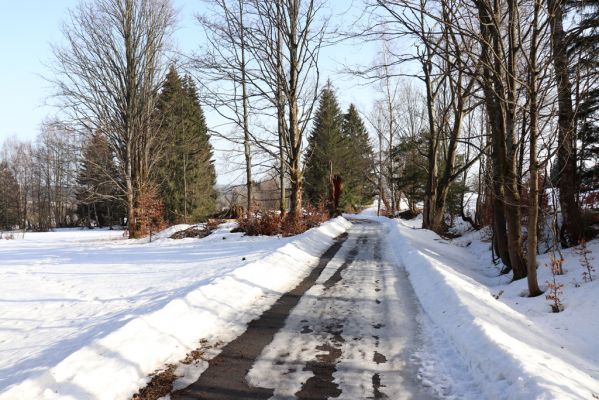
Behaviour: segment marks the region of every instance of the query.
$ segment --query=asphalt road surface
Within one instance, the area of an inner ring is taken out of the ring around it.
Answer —
[[[170,395],[173,400],[196,399],[216,400],[277,399],[323,400],[328,399],[428,399],[435,398],[417,379],[418,363],[412,355],[420,344],[417,320],[418,306],[404,270],[390,260],[383,226],[373,221],[354,219],[352,228],[327,250],[309,276],[293,290],[283,295],[272,308],[250,323],[246,332],[224,347],[221,353],[210,361],[208,368],[194,384]]]

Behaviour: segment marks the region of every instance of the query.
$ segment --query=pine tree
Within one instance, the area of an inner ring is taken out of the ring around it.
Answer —
[[[341,202],[342,207],[348,209],[355,209],[370,203],[376,190],[376,184],[374,174],[374,161],[373,150],[369,138],[368,133],[356,107],[351,103],[347,113],[343,116],[342,135],[344,140],[343,142],[347,147],[347,154],[345,158],[343,179],[344,178],[344,189]]]
[[[171,67],[164,83],[158,104],[158,119],[163,136],[163,142],[166,146],[165,155],[159,169],[159,181],[167,220],[172,223],[202,220],[215,211],[216,192],[214,188],[216,177],[212,159],[213,153],[204,116],[195,85],[190,76],[180,77],[175,68]]]
[[[348,150],[342,133],[343,117],[330,81],[320,94],[319,106],[315,114],[314,126],[308,139],[304,176],[304,194],[307,200],[313,204],[328,200],[330,187],[329,180],[331,174],[345,176],[344,168],[347,164]]]

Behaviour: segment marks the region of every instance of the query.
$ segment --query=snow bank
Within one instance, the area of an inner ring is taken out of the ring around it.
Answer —
[[[538,323],[527,309],[518,309],[519,303],[531,305],[546,302],[544,298],[531,299],[518,297],[510,303],[494,297],[498,292],[489,287],[490,278],[481,272],[480,260],[467,250],[448,243],[432,232],[415,228],[412,222],[395,221],[370,216],[387,225],[397,259],[404,265],[424,311],[451,344],[468,364],[469,372],[479,384],[486,399],[588,399],[599,394],[599,366],[583,352],[572,351],[569,345],[570,336],[566,332],[561,336],[550,331],[547,324]],[[586,337],[586,345],[593,354],[598,350],[589,348],[595,341],[596,334]],[[553,317],[546,305],[543,320]],[[574,331],[577,325],[585,325],[584,320],[578,322],[569,328]],[[586,319],[594,319],[596,315],[586,315]]]
[[[183,296],[172,300],[161,309],[136,317],[122,326],[76,351],[42,374],[13,386],[0,395],[0,399],[127,399],[147,383],[147,376],[167,363],[173,363],[185,357],[188,352],[196,348],[200,338],[213,338],[232,330],[238,330],[271,306],[281,294],[293,288],[301,279],[307,275],[320,256],[332,243],[334,238],[347,230],[351,224],[341,216],[292,239],[265,257],[240,267],[224,275],[200,285]]]
[[[185,230],[195,226],[200,227],[206,226],[203,224],[197,224],[193,225],[189,224],[177,224],[164,229],[158,232],[152,234],[152,240],[167,239],[177,232]],[[148,239],[149,242],[149,238]]]

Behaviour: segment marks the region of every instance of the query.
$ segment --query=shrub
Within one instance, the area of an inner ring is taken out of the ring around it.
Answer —
[[[560,296],[563,295],[563,284],[558,284],[556,280],[556,276],[561,274],[562,266],[563,260],[558,260],[554,255],[551,258],[550,264],[552,275],[552,282],[547,282],[548,286],[548,294],[545,295],[546,299],[551,301],[551,308],[554,313],[560,313],[564,308]]]
[[[304,209],[303,216],[303,220],[306,227],[304,230],[306,230],[319,225],[329,220],[330,216],[325,207],[323,203],[319,203],[318,206],[307,205]]]
[[[238,221],[239,226],[235,231],[242,232],[250,236],[264,235],[271,236],[276,235],[280,233],[281,218],[279,214],[273,211],[263,212],[256,211],[250,218],[239,218]]]
[[[582,274],[584,282],[591,282],[593,279],[593,273],[596,271],[590,261],[593,260],[593,257],[590,257],[591,251],[587,247],[586,242],[583,238],[580,243],[578,248],[575,251],[581,256],[580,260],[582,266],[587,269]]]
[[[307,205],[300,216],[288,214],[282,218],[280,213],[273,211],[260,212],[260,211],[255,212],[250,218],[238,218],[239,227],[234,231],[243,232],[247,235],[252,236],[261,235],[272,236],[280,234],[284,236],[291,236],[299,234],[326,221],[330,218],[329,214],[325,209],[324,204],[317,207]]]
[[[164,204],[160,198],[158,190],[155,185],[150,185],[141,189],[139,195],[134,207],[135,232],[129,232],[130,237],[136,238],[150,235],[150,240],[153,233],[155,233],[166,227],[166,223],[164,219]]]

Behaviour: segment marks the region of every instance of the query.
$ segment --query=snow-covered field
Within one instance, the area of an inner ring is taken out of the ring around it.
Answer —
[[[499,269],[491,264],[489,243],[482,241],[481,231],[470,233],[450,243],[432,232],[420,229],[421,220],[393,221],[383,218],[375,218],[388,226],[390,239],[395,245],[396,257],[407,269],[411,283],[426,315],[425,331],[431,339],[431,348],[423,349],[424,356],[436,353],[431,365],[433,369],[442,370],[451,364],[450,356],[443,359],[443,346],[448,342],[468,366],[461,376],[474,378],[486,399],[586,399],[599,398],[599,347],[597,340],[599,329],[599,276],[592,282],[583,282],[582,273],[587,270],[580,265],[579,256],[571,250],[565,251],[565,274],[557,277],[557,281],[564,284],[563,302],[566,310],[557,314],[551,312],[550,303],[543,297],[527,298],[526,280],[510,283],[511,275],[499,276]],[[549,255],[539,257],[539,280],[544,290],[551,277],[550,268],[542,266],[549,262]],[[598,271],[599,240],[588,245],[596,270]],[[460,375],[460,371],[453,371],[454,379]],[[425,367],[422,374],[428,375]]]
[[[258,315],[309,271],[311,264],[349,224],[340,218],[299,236],[290,238],[245,237],[241,234],[232,234],[226,225],[207,238],[174,240],[161,238],[148,244],[147,240],[122,240],[122,231],[70,230],[41,234],[26,233],[23,239],[0,241],[0,289],[0,399],[107,399],[128,398],[147,382],[147,375],[167,363],[178,361],[197,346],[200,338],[218,336],[243,327],[246,322]]]
[[[228,342],[243,332],[247,323],[269,308],[277,298],[306,276],[320,254],[351,225],[343,218],[339,218],[293,238],[246,237],[230,233],[231,226],[224,225],[208,238],[172,240],[166,237],[184,225],[162,233],[151,244],[146,240],[123,240],[121,231],[95,230],[65,230],[42,234],[25,233],[25,237],[0,242],[0,399],[127,399],[148,381],[148,375],[166,364],[180,361],[204,339],[213,344]],[[588,243],[589,257],[596,271],[591,282],[585,282],[579,254],[565,250],[565,274],[556,278],[563,286],[564,312],[554,314],[546,297],[526,298],[526,280],[510,283],[510,275],[499,276],[499,268],[491,263],[489,245],[482,232],[469,232],[451,242],[420,228],[421,220],[403,221],[376,217],[372,209],[360,215],[383,223],[390,253],[386,257],[387,263],[404,265],[423,315],[420,322],[423,344],[417,353],[421,383],[434,387],[439,396],[451,399],[599,399],[599,319],[599,240]],[[208,365],[202,360],[177,373],[187,377],[175,383],[176,388],[192,382]],[[539,257],[539,280],[544,290],[552,277],[547,254]],[[392,289],[385,297],[393,298]]]

